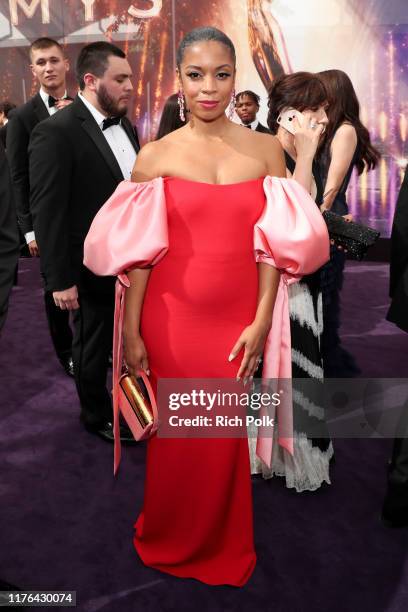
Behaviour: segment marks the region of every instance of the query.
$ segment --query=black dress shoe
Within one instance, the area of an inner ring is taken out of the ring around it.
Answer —
[[[393,528],[401,528],[408,527],[408,484],[402,484],[388,483],[387,493],[384,502],[381,515],[381,521],[385,526]]]
[[[64,370],[68,376],[73,377],[74,377],[74,366],[72,356],[67,356],[69,357],[62,357],[60,358],[60,362]]]
[[[395,516],[389,515],[383,510],[381,516],[381,521],[383,525],[389,528],[408,528],[408,520],[407,516],[401,517],[403,516]]]
[[[89,432],[94,434],[100,437],[106,441],[113,443],[114,442],[113,425],[111,422],[108,422],[103,425],[98,427],[95,427],[85,424],[85,429]],[[122,443],[127,444],[133,444],[137,443],[132,434],[129,428],[125,425],[120,424],[120,439]]]

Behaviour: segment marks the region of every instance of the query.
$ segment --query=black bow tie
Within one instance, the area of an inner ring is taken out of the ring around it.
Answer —
[[[49,94],[48,101],[48,107],[51,108],[55,106],[57,101],[62,100],[73,100],[73,98],[66,96],[57,99],[50,95]]]
[[[245,128],[252,129],[251,124],[248,124],[244,126],[247,127]]]
[[[110,127],[114,125],[119,125],[121,120],[121,117],[109,117],[104,119],[102,125],[102,129],[103,131]]]

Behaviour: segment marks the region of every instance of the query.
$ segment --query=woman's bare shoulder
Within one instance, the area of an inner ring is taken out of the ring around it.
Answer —
[[[276,136],[267,133],[261,132],[254,130],[249,130],[241,126],[237,126],[241,131],[241,136],[246,139],[248,143],[252,143],[256,146],[261,148],[270,150],[271,148],[278,151],[281,146]]]
[[[162,140],[149,142],[142,147],[137,156],[135,164],[132,173],[132,181],[137,182],[145,182],[161,176],[161,161],[166,155],[168,145]]]
[[[334,135],[333,140],[336,138],[338,140],[342,139],[343,140],[352,140],[357,139],[357,135],[355,127],[349,122],[344,122],[339,126]]]
[[[285,161],[282,147],[277,137],[271,134],[253,131],[251,131],[241,126],[236,126],[240,132],[236,134],[239,136],[240,149],[244,151],[251,156],[255,157],[261,162],[265,169],[265,173],[273,176],[282,177],[286,177],[286,172]]]
[[[262,146],[274,149],[275,151],[279,151],[281,149],[281,145],[278,139],[275,135],[266,133],[258,132],[254,131],[253,134],[257,137],[258,141]]]
[[[263,152],[268,174],[272,176],[282,177],[286,177],[286,166],[283,148],[277,137],[271,134],[261,133],[256,133],[260,137],[259,141]]]
[[[347,122],[345,122],[339,126],[334,135],[331,144],[331,150],[332,156],[334,151],[346,151],[350,149],[354,150],[357,145],[358,138],[357,137],[357,133],[355,127]]]

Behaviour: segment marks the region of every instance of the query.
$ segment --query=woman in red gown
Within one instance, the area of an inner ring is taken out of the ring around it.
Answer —
[[[131,182],[124,181],[96,217],[85,243],[85,264],[97,274],[118,274],[127,271],[130,284],[126,297],[123,331],[126,364],[133,374],[141,368],[150,373],[154,388],[161,378],[251,378],[263,351],[274,356],[264,367],[267,376],[290,377],[290,339],[288,335],[287,282],[319,267],[328,258],[329,242],[324,223],[313,201],[295,181],[276,178],[285,176],[284,156],[278,141],[270,135],[253,133],[231,122],[224,113],[230,104],[234,105],[235,53],[231,40],[215,28],[201,28],[188,33],[178,49],[178,71],[180,86],[190,113],[190,123],[158,141],[146,145],[138,156]],[[192,577],[209,584],[244,585],[254,569],[256,558],[253,541],[251,486],[247,438],[201,439],[161,439],[160,432],[148,442],[144,505],[135,525],[134,545],[141,559],[147,565],[180,577]],[[281,443],[290,448],[290,439],[282,437]]]

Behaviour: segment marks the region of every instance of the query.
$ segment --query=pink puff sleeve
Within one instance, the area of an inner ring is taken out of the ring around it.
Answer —
[[[98,212],[93,221],[84,243],[84,265],[97,275],[118,275],[133,268],[154,265],[164,256],[168,249],[167,215],[162,178],[157,178],[151,181],[143,183],[136,183],[128,181],[121,182],[111,197]]]
[[[145,268],[157,264],[164,256],[168,249],[168,235],[166,205],[162,178],[158,178],[144,183],[135,183],[128,181],[121,182],[114,193],[98,212],[93,221],[84,243],[84,265],[97,275],[117,275],[118,279],[116,283],[113,346],[113,404],[114,426],[114,473],[116,473],[120,462],[121,453],[119,423],[119,379],[122,371],[123,351],[122,345],[125,299],[125,292],[130,283],[125,273],[135,268]]]
[[[263,372],[263,378],[273,380],[275,384],[285,388],[284,398],[277,410],[279,426],[279,444],[293,454],[293,414],[290,393],[291,386],[283,383],[292,377],[288,285],[315,271],[328,261],[330,254],[330,243],[327,228],[318,206],[302,186],[293,179],[284,179],[267,176],[264,181],[264,190],[266,197],[266,204],[263,212],[254,229],[254,244],[256,261],[272,265],[282,273],[274,307],[272,324],[265,346]],[[265,435],[265,431],[258,431],[257,455],[270,467],[272,452],[272,436]]]

